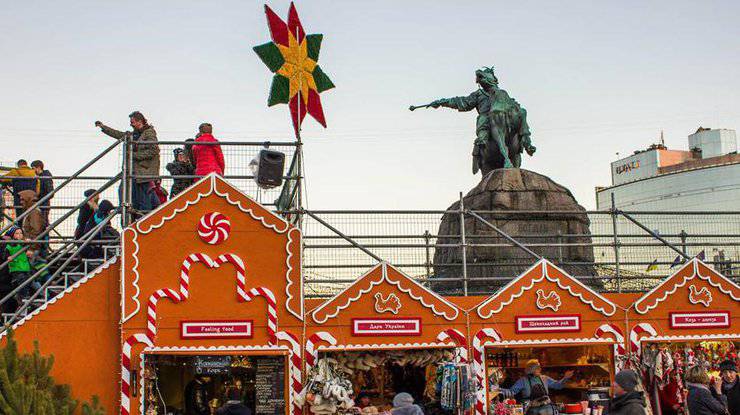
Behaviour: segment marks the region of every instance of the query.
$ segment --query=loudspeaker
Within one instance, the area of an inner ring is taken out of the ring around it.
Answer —
[[[256,180],[261,187],[276,187],[281,185],[285,161],[285,154],[281,152],[265,149],[260,151],[258,158],[258,168]]]

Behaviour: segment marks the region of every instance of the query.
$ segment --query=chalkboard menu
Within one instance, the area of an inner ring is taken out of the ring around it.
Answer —
[[[218,375],[228,375],[230,372],[231,356],[210,355],[193,356],[193,364],[195,375],[207,375],[211,376]]]
[[[285,362],[283,357],[254,357],[255,377],[255,415],[284,415],[286,407],[285,398]]]

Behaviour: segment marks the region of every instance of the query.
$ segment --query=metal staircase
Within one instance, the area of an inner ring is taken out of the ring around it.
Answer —
[[[21,311],[17,313],[2,313],[0,316],[5,327],[10,326],[21,320],[52,300],[79,281],[91,274],[96,272],[101,267],[120,255],[120,246],[117,245],[103,246],[104,257],[99,259],[81,259],[75,264],[71,266],[67,266],[68,270],[64,270],[52,281],[43,290],[40,294],[25,300],[19,306]]]

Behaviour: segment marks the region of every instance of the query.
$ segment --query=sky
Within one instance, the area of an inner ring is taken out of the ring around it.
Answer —
[[[699,127],[740,128],[740,2],[734,1],[567,1],[335,1],[312,0],[295,2],[306,32],[325,34],[319,64],[337,86],[321,95],[329,128],[325,129],[307,117],[303,129],[308,209],[444,209],[481,179],[472,175],[470,154],[475,131],[475,112],[461,113],[447,109],[407,111],[409,105],[474,92],[474,71],[481,66],[494,66],[501,85],[527,109],[536,155],[524,158],[522,167],[545,175],[570,189],[584,208],[595,208],[594,187],[610,184],[609,162],[656,142],[663,130],[668,148],[687,149],[687,136]],[[198,123],[210,121],[219,140],[289,140],[293,136],[287,106],[266,107],[271,75],[251,49],[270,40],[261,1],[141,1],[111,2],[70,0],[65,2],[10,2],[3,7],[3,35],[0,44],[0,124],[1,161],[41,158],[56,175],[69,174],[111,143],[92,126],[96,119],[118,128],[127,127],[127,114],[135,109],[143,111],[158,130],[159,139],[180,140],[192,136]],[[288,1],[270,1],[269,5],[281,16],[287,17]],[[95,171],[108,174],[116,168],[109,162]]]

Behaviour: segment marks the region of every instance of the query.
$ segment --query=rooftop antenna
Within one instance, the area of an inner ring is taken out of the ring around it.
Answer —
[[[660,141],[661,145],[665,146],[664,136],[664,132],[665,131],[661,130],[660,137]]]

